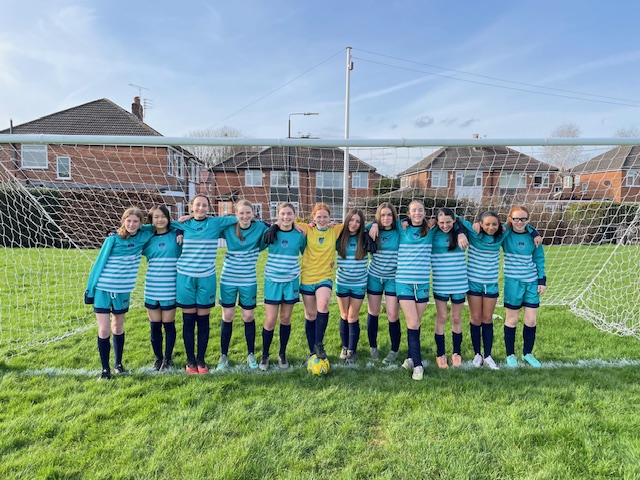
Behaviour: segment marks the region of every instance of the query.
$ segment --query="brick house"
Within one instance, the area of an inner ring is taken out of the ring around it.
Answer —
[[[9,224],[27,211],[36,226],[24,235],[32,240],[21,240],[20,246],[73,245],[83,247],[99,246],[106,232],[118,227],[123,210],[133,205],[146,209],[155,204],[167,204],[174,217],[183,212],[187,202],[198,190],[201,163],[193,154],[178,146],[139,146],[127,144],[123,145],[31,144],[0,143],[0,184],[5,192],[0,207],[6,220],[2,222],[3,232],[18,228]],[[101,136],[163,136],[143,122],[141,99],[135,97],[130,113],[107,99],[96,100],[0,131],[0,137],[9,134],[94,135]],[[0,245],[15,246],[15,234],[5,233],[0,240]],[[35,201],[40,205],[24,204]],[[41,236],[43,228],[49,233]]]
[[[571,176],[565,184],[571,193],[571,198],[575,200],[605,200],[617,202],[640,202],[640,146],[618,146],[599,155],[571,169]]]
[[[233,213],[233,204],[237,199],[244,198],[253,203],[260,218],[267,219],[275,219],[277,203],[289,201],[297,208],[299,217],[308,217],[315,204],[319,202],[327,203],[331,210],[331,217],[335,220],[342,220],[344,150],[335,148],[283,147],[270,147],[258,152],[241,152],[210,168],[203,181],[214,204],[214,210],[220,215]],[[349,156],[349,197],[351,205],[360,205],[362,199],[372,195],[375,182],[382,177],[373,166],[362,161],[353,155]]]
[[[551,198],[562,190],[561,180],[557,168],[510,148],[497,146],[491,147],[477,146],[479,147],[447,147],[441,148],[398,174],[400,182],[400,193],[416,191],[425,196],[464,199],[480,204],[498,204],[515,201],[524,202]]]
[[[201,162],[193,155],[180,147],[172,146],[92,145],[53,145],[0,143],[0,170],[14,176],[17,181],[26,186],[64,189],[146,191],[160,194],[166,204],[180,211],[187,200],[197,192]],[[144,122],[139,97],[135,97],[130,113],[108,99],[100,99],[45,116],[35,120],[0,131],[0,135],[7,134],[34,134],[128,136],[163,136]]]

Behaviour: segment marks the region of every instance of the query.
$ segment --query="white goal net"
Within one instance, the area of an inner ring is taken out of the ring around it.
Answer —
[[[328,203],[334,220],[342,220],[345,194],[350,207],[362,208],[369,222],[380,202],[393,202],[402,216],[413,198],[423,201],[429,213],[445,205],[470,221],[485,210],[495,210],[504,222],[512,205],[525,205],[530,212],[531,224],[543,235],[549,288],[542,305],[565,305],[604,331],[640,337],[640,148],[623,139],[577,144],[521,142],[492,144],[486,139],[463,142],[405,141],[370,142],[348,143],[348,185],[344,185],[345,140],[267,140],[119,137],[60,139],[23,135],[0,135],[0,256],[2,283],[0,290],[0,356],[11,356],[29,347],[64,337],[93,326],[92,308],[83,304],[83,294],[90,267],[105,236],[118,227],[122,212],[131,205],[147,210],[155,204],[167,204],[174,218],[186,211],[189,199],[199,192],[211,198],[213,216],[233,214],[233,204],[243,197],[254,204],[257,218],[270,221],[279,202],[291,201],[301,218],[308,218],[315,203]],[[198,155],[201,147],[231,146],[228,158],[212,165]],[[133,307],[143,307],[141,280],[132,298]]]

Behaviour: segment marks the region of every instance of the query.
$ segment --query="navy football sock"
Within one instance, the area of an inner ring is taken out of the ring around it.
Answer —
[[[195,364],[196,360],[195,355],[195,327],[197,319],[197,313],[183,313],[183,338],[184,344],[187,363]]]
[[[248,354],[253,354],[255,350],[255,346],[256,328],[255,320],[248,322],[244,322],[245,342],[246,340],[247,350]]]
[[[367,332],[370,348],[377,348],[377,337],[379,325],[379,316],[375,315],[368,314],[367,319]]]

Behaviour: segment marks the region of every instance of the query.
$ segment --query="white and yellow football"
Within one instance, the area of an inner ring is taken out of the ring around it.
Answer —
[[[324,376],[329,372],[330,368],[330,364],[328,359],[320,359],[314,354],[308,359],[307,364],[307,369],[309,373],[315,376]]]

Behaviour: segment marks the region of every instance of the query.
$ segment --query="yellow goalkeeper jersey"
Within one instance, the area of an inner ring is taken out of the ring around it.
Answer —
[[[336,250],[336,242],[343,228],[343,224],[336,225],[332,228],[322,231],[315,228],[308,228],[307,224],[298,223],[307,233],[307,246],[302,257],[301,268],[301,275],[300,280],[302,284],[315,284],[325,280],[333,280],[333,270],[335,262]]]

